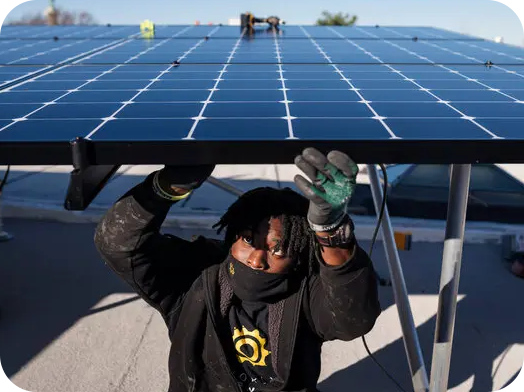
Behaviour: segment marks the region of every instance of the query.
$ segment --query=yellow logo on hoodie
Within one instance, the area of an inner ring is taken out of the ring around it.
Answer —
[[[237,354],[237,358],[240,363],[247,361],[254,366],[267,366],[266,359],[270,352],[266,348],[266,339],[261,336],[258,330],[249,331],[244,325],[241,330],[237,328],[234,329],[233,340]]]

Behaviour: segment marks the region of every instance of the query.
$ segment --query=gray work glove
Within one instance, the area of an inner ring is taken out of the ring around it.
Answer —
[[[348,205],[354,192],[359,167],[344,153],[337,151],[331,151],[327,157],[314,148],[307,148],[295,160],[295,165],[304,172],[311,182],[300,175],[296,175],[294,180],[297,186],[310,201],[308,220],[313,231],[320,232],[327,232],[336,228],[341,222],[346,214]]]
[[[164,191],[174,195],[182,195],[200,187],[209,177],[215,169],[215,165],[195,165],[193,166],[166,166],[158,173],[158,183]]]

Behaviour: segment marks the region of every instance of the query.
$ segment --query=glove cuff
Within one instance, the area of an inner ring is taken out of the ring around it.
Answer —
[[[347,213],[343,212],[335,219],[330,219],[330,223],[322,225],[317,224],[313,223],[308,217],[308,222],[310,226],[311,229],[316,232],[328,232],[333,230],[337,228],[342,222],[346,215],[346,214]]]
[[[356,239],[354,233],[354,223],[348,215],[345,215],[343,220],[338,228],[331,232],[332,233],[325,237],[317,234],[316,237],[319,244],[324,247],[331,247],[348,248],[350,249],[354,247],[356,243]]]
[[[182,200],[186,198],[190,195],[192,191],[190,190],[186,193],[182,195],[174,195],[170,193],[163,189],[160,183],[159,179],[160,171],[157,171],[154,175],[152,180],[152,184],[153,190],[157,196],[161,197],[163,199],[174,202]]]

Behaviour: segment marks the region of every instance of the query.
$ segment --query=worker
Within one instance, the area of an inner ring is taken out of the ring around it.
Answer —
[[[286,391],[315,391],[320,372],[322,343],[334,340],[349,341],[368,333],[381,313],[373,264],[355,237],[353,223],[346,211],[355,186],[358,167],[347,155],[334,150],[326,156],[316,149],[307,148],[294,161],[309,179],[297,174],[294,181],[302,194],[289,189],[257,188],[243,194],[233,203],[214,227],[219,235],[225,229],[224,240],[199,237],[190,241],[159,232],[170,207],[197,190],[212,173],[214,166],[167,166],[151,174],[113,205],[96,228],[95,244],[103,259],[116,274],[130,285],[144,300],[161,314],[167,326],[171,345],[169,359],[169,392],[218,391],[254,392],[275,390]]]
[[[247,29],[250,33],[254,32],[254,28],[257,23],[265,23],[269,24],[269,30],[278,30],[281,23],[280,17],[273,16],[266,18],[257,18],[251,13],[247,11],[244,15],[243,13],[240,18],[241,22],[241,29]]]

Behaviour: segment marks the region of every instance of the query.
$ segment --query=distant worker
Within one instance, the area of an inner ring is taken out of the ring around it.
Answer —
[[[269,29],[278,29],[281,23],[281,19],[275,16],[273,16],[266,18],[256,18],[252,13],[248,12],[241,15],[241,28],[244,29],[247,27],[248,31],[253,31],[256,24],[259,23],[265,23],[269,24]]]
[[[199,237],[191,242],[177,237],[161,234],[160,229],[171,207],[191,194],[212,174],[214,166],[170,166],[153,173],[119,200],[99,223],[95,236],[96,247],[111,269],[163,316],[171,343],[169,359],[169,392],[248,392],[289,391],[316,392],[321,366],[321,349],[324,342],[335,340],[349,341],[367,334],[373,327],[381,311],[373,264],[355,238],[353,222],[345,211],[355,188],[358,166],[342,152],[333,151],[326,156],[310,147],[295,159],[295,164],[309,179],[296,175],[295,184],[306,197],[290,189],[256,188],[239,197],[214,227],[225,231],[224,241]]]

